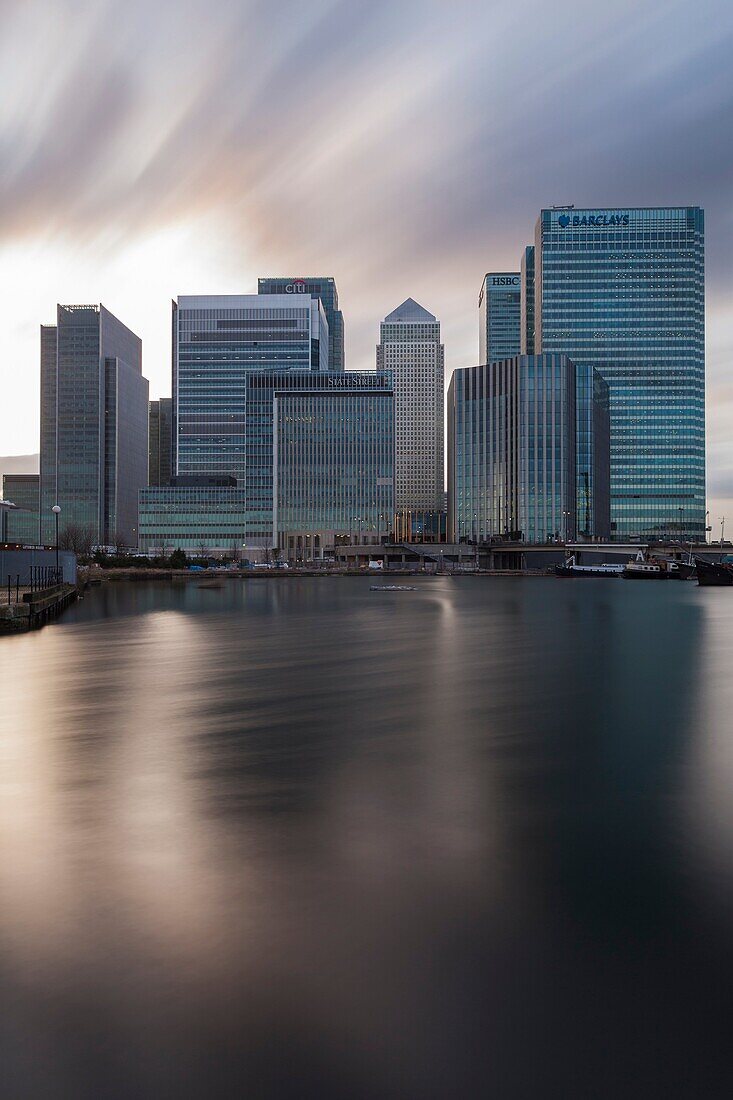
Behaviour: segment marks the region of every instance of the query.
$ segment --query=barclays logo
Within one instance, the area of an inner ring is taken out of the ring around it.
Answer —
[[[558,225],[563,229],[569,226],[575,227],[620,227],[629,225],[629,214],[578,215],[561,214],[558,218]]]

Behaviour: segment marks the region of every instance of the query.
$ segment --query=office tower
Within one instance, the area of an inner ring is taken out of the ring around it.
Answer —
[[[141,340],[101,305],[76,306],[58,305],[56,326],[41,326],[41,398],[40,505],[42,542],[50,543],[54,537],[53,504],[61,506],[61,531],[71,525],[87,533],[93,544],[137,543],[137,492],[147,481],[148,382],[141,373]]]
[[[380,342],[376,350],[377,371],[389,371],[393,379],[395,398],[395,506],[397,511],[408,510],[441,511],[443,503],[444,471],[444,348],[440,341],[440,324],[435,317],[409,297],[380,323]]]
[[[534,321],[535,295],[534,279],[535,273],[534,246],[529,244],[524,250],[521,261],[520,280],[520,354],[535,354],[535,325]]]
[[[276,532],[273,527],[274,454],[276,450],[274,430],[275,396],[286,392],[295,393],[326,393],[385,389],[387,381],[382,374],[371,372],[311,372],[300,370],[251,372],[246,379],[246,398],[248,413],[246,440],[247,469],[244,483],[247,489],[248,519],[248,542],[254,545],[269,546]]]
[[[378,545],[391,534],[394,512],[394,396],[390,376],[383,374],[348,372],[334,379],[343,385],[320,388],[276,389],[274,393],[274,491],[274,541],[290,560],[306,560],[332,555],[338,540]]]
[[[454,371],[448,391],[448,541],[487,541],[493,536],[539,543],[553,538],[573,539],[577,531],[577,484],[579,475],[577,434],[579,419],[583,430],[581,462],[584,488],[593,496],[587,515],[603,535],[607,522],[602,510],[607,507],[608,482],[607,419],[604,427],[604,385],[599,376],[597,389],[593,368],[577,368],[565,355],[522,356]],[[578,374],[582,381],[581,412],[578,416]],[[587,409],[588,402],[597,402],[600,407]]]
[[[535,233],[535,350],[566,355],[597,368],[609,384],[611,435],[611,534],[614,539],[674,537],[704,539],[705,520],[704,214],[698,207],[604,209],[542,209]]]
[[[520,274],[516,272],[497,272],[485,274],[479,296],[479,360],[485,363],[514,356],[520,353]]]
[[[174,471],[179,475],[221,475],[244,479],[247,473],[245,428],[249,415],[246,402],[247,380],[251,374],[266,371],[270,373],[298,368],[315,372],[328,370],[328,327],[322,305],[316,297],[285,295],[181,296],[173,305],[173,393]]]
[[[57,498],[56,485],[57,426],[56,407],[57,385],[57,325],[40,325],[40,433],[39,478],[39,528],[35,538],[42,544],[48,544],[55,536],[55,522],[51,510]]]
[[[170,484],[172,473],[172,398],[161,398],[149,402],[148,427],[148,486],[164,486]]]
[[[3,475],[3,487],[0,496],[7,502],[12,502],[16,508],[7,511],[5,541],[33,545],[39,544],[39,504],[40,478],[39,474],[25,473],[13,473]]]
[[[170,484],[150,486],[139,490],[139,547],[142,552],[169,555],[174,549],[182,549],[190,556],[227,555],[238,559],[244,555],[247,525],[246,492],[233,477],[173,476]]]
[[[339,308],[338,293],[334,278],[326,277],[301,278],[297,277],[281,277],[277,278],[259,278],[258,283],[258,294],[294,295],[304,294],[319,298],[323,307],[329,329],[329,350],[328,369],[334,371],[343,371],[345,366],[344,347],[344,323],[343,314]]]
[[[610,538],[610,426],[609,387],[596,368],[589,364],[575,364],[576,402],[576,533],[578,538]]]

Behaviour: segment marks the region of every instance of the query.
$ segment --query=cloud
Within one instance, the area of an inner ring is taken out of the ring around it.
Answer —
[[[129,270],[134,256],[146,265],[144,283],[160,300],[137,305],[134,278],[112,289],[112,301],[145,319],[143,335],[154,393],[167,387],[168,296],[189,289],[176,279],[196,277],[198,289],[254,290],[258,273],[322,273],[336,276],[347,324],[347,355],[350,366],[372,366],[379,318],[411,294],[443,321],[448,367],[474,362],[477,354],[477,291],[486,269],[515,267],[542,205],[560,201],[592,205],[698,203],[706,207],[711,342],[710,393],[716,395],[728,372],[733,344],[731,294],[733,148],[726,138],[733,102],[729,62],[733,40],[733,9],[721,0],[690,4],[679,0],[619,0],[605,4],[415,0],[282,0],[276,6],[265,0],[82,2],[4,3],[0,66],[5,75],[0,112],[0,268],[6,305],[18,318],[19,334],[51,315],[52,302],[73,293],[110,298],[111,274]],[[18,284],[7,264],[19,251],[53,257],[52,270],[69,273],[43,292]],[[732,434],[733,408],[712,419],[717,456],[733,461],[716,441]],[[19,343],[10,354],[35,372],[38,348]],[[186,258],[159,245],[166,241],[187,242]],[[18,446],[34,449],[31,433]]]

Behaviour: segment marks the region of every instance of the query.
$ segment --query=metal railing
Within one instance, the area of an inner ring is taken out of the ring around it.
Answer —
[[[29,571],[27,581],[21,582],[21,574],[7,574],[0,589],[0,604],[9,605],[23,602],[26,595],[32,595],[45,591],[63,583],[62,570],[49,566],[31,566]]]

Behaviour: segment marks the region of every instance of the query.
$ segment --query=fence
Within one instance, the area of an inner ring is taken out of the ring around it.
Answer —
[[[28,583],[21,584],[21,573],[7,574],[3,581],[2,589],[0,589],[0,604],[9,605],[22,602],[27,594],[33,595],[52,588],[62,583],[62,571],[50,566],[31,566],[29,570]]]

